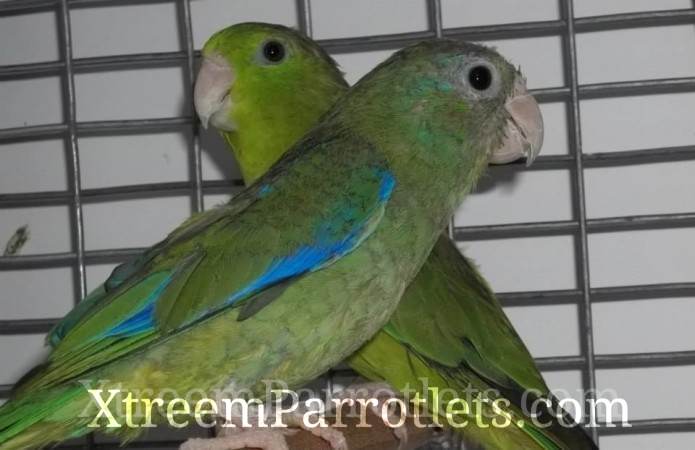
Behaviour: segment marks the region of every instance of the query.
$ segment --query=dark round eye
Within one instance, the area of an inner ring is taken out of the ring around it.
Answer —
[[[277,63],[283,60],[285,56],[285,47],[280,42],[274,41],[270,41],[265,43],[263,47],[263,54],[266,59],[271,62]]]
[[[470,85],[476,90],[483,91],[490,87],[492,83],[492,74],[489,68],[481,65],[473,67],[469,72],[468,76]]]

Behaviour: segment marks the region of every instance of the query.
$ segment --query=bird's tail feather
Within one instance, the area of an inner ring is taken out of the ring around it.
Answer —
[[[547,425],[541,428],[533,426],[528,426],[524,427],[524,431],[532,437],[544,449],[554,449],[558,448],[554,441],[561,444],[561,448],[565,448],[573,450],[598,450],[598,446],[593,441],[585,429],[580,426],[575,424],[571,416],[559,406],[558,399],[550,395],[551,408],[545,410],[541,407],[539,419]]]
[[[0,407],[0,450],[31,449],[41,448],[53,443],[86,434],[89,430],[85,425],[86,420],[79,413],[78,406],[88,400],[85,390],[80,386],[72,386],[40,391],[9,401]]]

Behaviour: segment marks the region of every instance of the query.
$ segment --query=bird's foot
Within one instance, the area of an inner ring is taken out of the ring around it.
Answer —
[[[247,448],[259,448],[265,450],[289,450],[285,437],[285,433],[278,430],[248,429],[234,432],[214,438],[195,438],[189,439],[180,446],[180,450],[237,450]]]
[[[396,414],[393,407],[394,403],[389,402],[389,399],[398,398],[398,394],[391,386],[386,383],[374,382],[367,382],[349,386],[342,391],[338,392],[335,397],[340,400],[351,400],[369,408],[373,414],[382,419],[383,422],[392,429],[392,433],[399,442],[399,449],[405,448],[408,440],[408,436],[407,429],[404,425],[395,427],[390,424],[401,422],[401,414]]]
[[[285,437],[296,433],[300,428],[325,441],[329,444],[332,450],[349,450],[345,436],[337,429],[327,426],[310,427],[303,421],[304,415],[300,410],[282,414],[281,422],[285,427],[270,428],[244,427],[240,418],[235,416],[230,417],[230,421],[217,428],[218,437],[206,439],[190,439],[181,446],[179,450],[233,450],[247,448],[260,448],[266,450],[290,450]]]
[[[313,435],[329,443],[329,444],[333,450],[349,450],[349,448],[345,437],[343,433],[335,428],[328,426],[321,426],[309,427],[303,420],[304,415],[300,412],[296,411],[283,415],[283,422],[289,426],[305,430],[309,432]]]

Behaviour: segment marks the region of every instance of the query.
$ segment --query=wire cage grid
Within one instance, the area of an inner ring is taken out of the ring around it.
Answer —
[[[586,32],[695,23],[695,8],[605,15],[575,18],[573,0],[560,0],[561,18],[554,20],[449,28],[443,28],[441,0],[422,0],[427,2],[429,29],[425,31],[319,40],[320,44],[333,54],[398,48],[427,38],[448,37],[472,40],[561,36],[565,86],[531,90],[539,102],[564,102],[568,112],[569,154],[540,156],[529,170],[569,169],[571,173],[573,219],[568,220],[473,226],[450,226],[450,233],[458,241],[481,239],[559,235],[574,235],[578,288],[571,289],[500,293],[499,297],[504,306],[575,304],[579,307],[580,355],[537,358],[538,367],[544,371],[581,370],[585,392],[596,391],[596,368],[637,368],[695,364],[695,350],[651,353],[595,354],[593,339],[592,303],[650,298],[688,296],[695,294],[695,282],[616,286],[593,288],[590,283],[588,234],[600,232],[688,227],[695,225],[695,212],[625,216],[587,219],[584,169],[588,167],[620,166],[650,162],[669,162],[695,159],[695,145],[597,153],[583,153],[581,140],[580,100],[587,99],[695,91],[695,77],[688,77],[582,84],[578,82],[576,34]],[[195,116],[78,122],[76,116],[74,73],[115,69],[183,65],[185,69],[187,102],[192,102],[192,89],[198,52],[194,49],[190,0],[144,0],[145,4],[177,2],[179,31],[183,44],[183,51],[73,58],[70,15],[71,9],[144,2],[140,0],[7,0],[0,3],[0,17],[37,11],[55,10],[59,18],[59,39],[62,58],[57,61],[0,66],[0,81],[49,75],[61,75],[65,120],[61,123],[0,129],[0,142],[29,141],[49,137],[61,137],[67,142],[70,183],[68,190],[0,194],[0,208],[55,205],[70,205],[73,251],[19,256],[0,256],[0,270],[71,266],[74,270],[75,303],[87,294],[86,263],[120,262],[139,253],[140,248],[85,250],[84,241],[83,203],[120,198],[156,198],[167,193],[185,193],[191,196],[192,213],[204,208],[204,194],[241,186],[241,180],[223,181],[203,180],[199,124]],[[183,182],[163,182],[89,189],[82,189],[78,136],[177,129],[190,126],[190,178]],[[632,420],[631,427],[600,427],[590,429],[595,437],[613,434],[695,431],[695,417]],[[0,320],[0,335],[16,335],[47,332],[59,319]],[[296,10],[300,29],[312,37],[311,0],[296,0]],[[178,442],[140,441],[129,444],[129,448],[166,448]],[[97,444],[90,438],[82,448],[117,448],[108,444]],[[12,386],[0,384],[0,398],[7,397]]]

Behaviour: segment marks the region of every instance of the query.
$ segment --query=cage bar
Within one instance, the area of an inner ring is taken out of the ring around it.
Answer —
[[[444,36],[471,40],[506,39],[557,35],[563,39],[563,63],[566,73],[565,86],[537,89],[532,92],[540,102],[565,102],[568,108],[570,155],[540,156],[530,170],[567,169],[572,171],[574,213],[572,220],[457,227],[450,227],[455,240],[488,239],[566,234],[574,235],[577,243],[578,289],[498,293],[504,306],[575,304],[580,308],[581,351],[580,355],[537,358],[539,368],[549,371],[582,370],[585,389],[595,388],[595,369],[656,367],[695,364],[695,351],[619,354],[594,354],[592,333],[591,307],[593,303],[647,298],[695,296],[695,282],[592,288],[589,277],[588,256],[588,233],[695,226],[695,212],[611,217],[590,219],[586,217],[583,171],[587,167],[619,166],[651,162],[695,160],[695,146],[668,147],[586,154],[581,151],[580,100],[695,91],[695,77],[624,81],[578,85],[575,36],[579,33],[634,28],[691,24],[695,23],[695,8],[615,14],[575,18],[572,0],[563,0],[560,19],[443,29],[441,0],[427,0],[429,28],[425,31],[318,40],[332,54],[397,48],[425,39]],[[0,3],[0,17],[55,9],[59,18],[61,60],[0,66],[0,80],[5,80],[57,75],[62,81],[66,122],[0,129],[0,142],[30,141],[62,136],[66,143],[71,181],[68,190],[5,194],[0,194],[0,208],[55,205],[69,205],[71,209],[73,251],[58,253],[0,257],[0,270],[14,270],[40,267],[69,266],[74,268],[78,300],[86,294],[85,263],[118,262],[138,255],[142,249],[85,250],[82,204],[119,199],[191,194],[194,211],[202,210],[204,193],[223,192],[242,186],[241,180],[209,181],[202,178],[198,121],[192,116],[146,119],[78,122],[76,118],[74,78],[76,73],[141,67],[184,66],[187,79],[186,97],[191,100],[196,60],[200,55],[193,45],[190,0],[179,0],[179,25],[183,51],[73,58],[70,25],[70,9],[141,3],[168,3],[173,0],[9,0]],[[167,130],[191,130],[191,174],[187,181],[143,184],[90,189],[81,189],[78,137],[82,136],[153,132]],[[590,430],[597,435],[695,431],[695,418],[668,418],[631,421],[631,427],[601,427]],[[0,320],[0,335],[36,334],[48,331],[59,319]],[[303,33],[312,36],[311,0],[296,0],[298,21]],[[127,448],[170,448],[180,441],[142,441],[129,444]],[[90,449],[121,448],[117,445],[87,443]],[[7,397],[12,386],[0,384],[0,398]],[[333,370],[326,381],[332,386],[332,375],[341,374],[341,370]],[[64,445],[59,448],[84,448],[84,445]]]
[[[196,72],[195,71],[195,55],[192,30],[192,21],[190,0],[180,0],[180,16],[179,27],[184,40],[184,45],[186,57],[186,79],[188,103],[193,111],[193,90]],[[193,199],[192,212],[196,213],[204,210],[204,199],[202,185],[202,161],[199,131],[199,123],[197,119],[193,119],[190,123],[192,137],[191,138],[191,153],[192,195]]]

